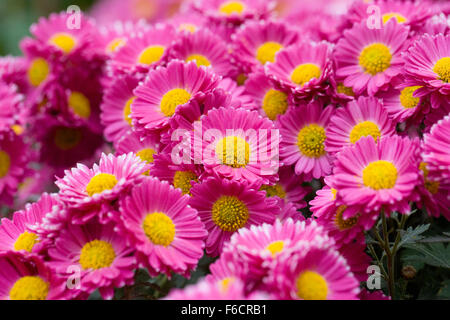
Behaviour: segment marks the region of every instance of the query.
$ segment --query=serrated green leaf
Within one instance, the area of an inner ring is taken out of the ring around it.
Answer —
[[[450,246],[446,246],[441,243],[423,244],[409,243],[404,246],[411,249],[416,251],[421,254],[416,255],[412,255],[405,258],[405,260],[414,260],[417,262],[422,262],[432,266],[450,269]]]
[[[424,239],[424,236],[420,235],[422,234],[429,229],[430,225],[431,224],[426,224],[428,225],[420,225],[413,229],[412,227],[408,227],[406,231],[405,230],[401,230],[399,231],[401,235],[401,239],[399,243],[398,248],[399,248],[407,244],[415,243],[416,241]]]

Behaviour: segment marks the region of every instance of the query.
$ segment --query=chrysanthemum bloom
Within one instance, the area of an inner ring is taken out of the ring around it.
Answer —
[[[141,29],[131,36],[128,40],[114,55],[110,62],[111,72],[119,71],[121,72],[140,71],[145,73],[150,69],[152,69],[165,61],[167,57],[167,49],[176,36],[176,31],[172,26],[164,24],[158,24],[143,31]]]
[[[266,117],[272,120],[276,120],[279,115],[285,114],[289,106],[288,94],[283,91],[275,89],[267,76],[261,72],[255,72],[250,75],[248,80],[245,83],[245,89],[247,93],[253,100],[261,115]]]
[[[169,49],[169,54],[171,59],[177,59],[188,62],[195,61],[198,67],[202,66],[211,67],[214,72],[222,76],[232,76],[235,68],[232,64],[228,49],[224,42],[216,35],[206,29],[201,29],[194,33],[184,33],[179,39],[175,41]]]
[[[130,117],[132,104],[136,98],[133,92],[142,79],[138,74],[134,75],[125,75],[115,78],[112,82],[110,87],[106,89],[101,106],[101,122],[105,127],[104,134],[107,140],[113,142],[116,148],[120,140],[131,131],[132,125],[132,120]]]
[[[338,109],[332,117],[326,131],[325,150],[331,154],[336,154],[345,148],[354,144],[362,137],[370,136],[376,141],[383,137],[395,134],[395,124],[391,121],[379,100],[372,97],[359,97],[358,99],[348,103],[346,107]]]
[[[201,183],[195,184],[191,190],[192,196],[189,203],[192,207],[198,210],[200,218],[204,223],[208,232],[208,236],[206,240],[206,253],[211,256],[216,256],[220,254],[224,245],[236,231],[242,228],[247,228],[253,225],[259,225],[263,223],[273,223],[279,211],[276,199],[267,198],[264,192],[257,191],[249,186],[247,183],[242,183],[211,177],[206,179]]]
[[[31,256],[18,252],[9,252],[0,254],[0,300],[48,300],[71,299],[74,293],[66,288],[66,282],[54,274],[51,269],[47,266],[41,258],[35,255]]]
[[[321,189],[317,191],[314,199],[309,202],[310,208],[315,217],[320,217],[324,215],[330,215],[333,211],[337,202],[337,190],[333,187],[334,185],[332,181],[332,176],[328,176],[324,178],[325,186]]]
[[[369,29],[365,23],[356,24],[353,28],[344,32],[344,36],[338,42],[335,49],[336,75],[344,79],[344,85],[351,88],[358,95],[367,92],[371,97],[375,94],[401,72],[403,65],[403,60],[401,53],[405,48],[409,29],[392,19],[386,23],[385,27],[378,29]]]
[[[14,213],[12,220],[5,218],[2,219],[0,227],[0,251],[21,251],[39,253],[46,245],[45,239],[39,239],[39,236],[35,230],[41,223],[45,215],[52,210],[53,206],[57,205],[59,201],[57,194],[51,195],[44,193],[38,202],[32,204],[28,204],[25,210],[19,211]]]
[[[297,246],[295,251],[290,251],[285,254],[281,253],[279,257],[271,267],[264,282],[274,292],[278,299],[323,300],[351,300],[356,299],[359,292],[359,283],[351,272],[349,265],[340,253],[326,244],[302,243]]]
[[[150,71],[144,84],[138,86],[134,93],[136,97],[131,107],[131,113],[132,123],[137,130],[155,132],[159,131],[168,127],[169,119],[175,114],[178,107],[186,104],[192,100],[197,99],[217,86],[218,78],[211,70],[204,67],[199,67],[193,62],[186,63],[174,60],[168,64],[167,68],[161,68]]]
[[[277,126],[280,130],[281,139],[280,148],[280,160],[286,165],[295,165],[295,173],[299,175],[303,174],[317,178],[327,175],[331,173],[331,157],[325,150],[326,130],[330,117],[333,112],[333,106],[328,106],[324,110],[319,102],[313,102],[309,104],[290,109],[287,113],[279,118]]]
[[[149,165],[136,155],[130,153],[118,156],[102,154],[99,164],[95,164],[93,168],[91,169],[82,164],[78,164],[77,167],[65,171],[65,177],[57,179],[56,184],[60,190],[59,194],[61,199],[69,208],[78,209],[72,218],[72,222],[77,223],[83,223],[100,213],[101,222],[106,222],[112,218],[116,218],[108,206],[122,195],[126,193],[135,185],[141,182],[144,178],[143,173],[149,170]]]
[[[260,183],[267,184],[276,181],[279,162],[277,160],[278,135],[271,121],[263,118],[255,111],[249,111],[244,109],[220,108],[209,111],[207,115],[201,117],[201,130],[195,130],[193,138],[191,142],[196,162],[200,159],[206,171],[220,177],[241,181],[247,181],[251,183]]]
[[[200,30],[206,26],[207,21],[206,17],[196,12],[192,11],[186,12],[181,12],[177,14],[167,21],[174,26],[176,30],[180,33],[194,33]]]
[[[346,78],[341,78],[336,76],[335,71],[334,74],[330,77],[329,82],[330,80],[330,86],[327,93],[333,103],[340,105],[344,105],[348,102],[353,100],[359,96],[354,93],[352,87],[346,87],[344,84],[344,79]]]
[[[275,55],[282,49],[296,43],[298,39],[298,33],[289,29],[287,25],[281,22],[265,21],[250,21],[244,25],[232,36],[233,40],[233,57],[246,74],[250,73],[262,68],[267,62],[275,62]]]
[[[27,59],[24,57],[4,56],[0,58],[0,80],[10,85],[16,85],[19,92],[24,93],[29,89],[28,85],[27,76]]]
[[[414,92],[414,96],[419,98],[430,94],[432,108],[439,108],[442,103],[447,101],[450,94],[450,35],[445,35],[440,34],[435,36],[425,35],[414,43],[408,50],[407,54],[405,54],[405,84],[412,86],[422,86]]]
[[[241,279],[241,275],[247,274],[247,271],[244,271],[245,266],[239,264],[239,269],[235,260],[234,261],[233,253],[224,251],[216,261],[209,266],[209,271],[210,269],[211,274],[207,275],[206,278],[211,280],[220,281],[225,285],[230,282],[234,281],[236,279]]]
[[[396,211],[407,214],[410,210],[409,199],[418,179],[418,168],[415,162],[415,145],[408,139],[397,136],[381,138],[377,143],[372,137],[363,137],[354,145],[345,149],[339,153],[335,162],[334,182],[344,203],[350,206],[361,206],[361,210],[367,213],[384,209],[387,215],[392,211]],[[343,218],[348,218],[344,212]]]
[[[170,276],[172,272],[188,277],[191,270],[195,269],[199,260],[203,256],[204,240],[207,234],[196,210],[188,206],[189,196],[182,194],[181,190],[175,189],[166,182],[161,182],[155,178],[147,178],[143,183],[131,191],[131,195],[121,200],[121,211],[122,211],[120,228],[131,245],[136,248],[138,261],[142,266],[146,267],[152,277],[163,273]]]
[[[434,181],[438,181],[446,185],[450,183],[450,115],[447,115],[446,117],[438,122],[431,128],[430,133],[425,135],[424,140],[424,153],[423,157],[427,165],[429,172],[428,178]]]
[[[49,267],[55,271],[70,284],[70,277],[73,277],[75,271],[79,275],[78,286],[74,283],[72,290],[76,291],[81,297],[86,297],[94,291],[98,289],[104,299],[111,299],[114,295],[114,288],[120,288],[126,285],[132,285],[134,281],[134,270],[136,267],[136,259],[133,254],[135,249],[129,246],[123,240],[123,236],[116,232],[114,223],[102,224],[95,220],[93,220],[83,225],[68,225],[55,240],[54,244],[48,251],[50,258]]]
[[[137,134],[133,132],[129,132],[124,138],[119,141],[117,149],[117,155],[127,154],[131,152],[136,154],[140,159],[150,165],[150,168],[153,168],[154,156],[157,155],[160,150],[160,146],[156,137],[147,137],[141,140]],[[149,171],[144,174],[148,174],[151,170]]]
[[[3,135],[4,133],[11,132],[11,129],[18,128],[24,123],[23,119],[19,118],[21,114],[21,109],[24,109],[21,104],[22,98],[20,94],[18,94],[14,86],[5,83],[0,80],[0,102],[1,106],[0,113],[0,134]]]
[[[278,52],[273,63],[267,63],[265,66],[265,74],[269,77],[276,87],[286,92],[291,93],[293,98],[300,99],[312,98],[316,95],[323,95],[329,85],[327,81],[331,74],[332,65],[331,60],[331,47],[329,43],[325,42],[312,42],[304,41],[300,43],[289,47]]]

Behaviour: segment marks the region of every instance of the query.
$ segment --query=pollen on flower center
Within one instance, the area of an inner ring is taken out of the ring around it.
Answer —
[[[351,87],[347,87],[342,83],[338,83],[337,88],[336,87],[337,92],[341,94],[345,94],[345,95],[354,97],[356,95]]]
[[[131,126],[132,126],[132,120],[130,116],[131,112],[131,106],[134,101],[136,98],[137,97],[133,97],[128,100],[127,101],[123,110],[124,118],[125,121]]]
[[[276,42],[267,42],[259,46],[259,47],[256,52],[256,57],[259,62],[263,65],[267,63],[268,62],[274,62],[276,53],[282,49],[283,47],[282,45]]]
[[[305,63],[307,64],[302,64],[296,67],[292,73],[291,76],[291,80],[295,83],[299,85],[303,85],[311,80],[311,79],[316,78],[320,78],[321,74],[321,70],[320,67],[315,64],[309,63]]]
[[[67,54],[71,52],[74,48],[76,45],[76,41],[74,37],[69,34],[65,33],[57,33],[50,38],[49,43],[57,47]]]
[[[83,269],[99,269],[109,267],[114,261],[116,257],[116,254],[111,244],[105,241],[101,240],[94,240],[85,244],[82,249],[80,255],[79,263]]]
[[[265,185],[261,186],[260,190],[265,191],[266,191],[267,198],[268,197],[272,197],[277,196],[283,199],[286,197],[286,192],[284,189],[280,184],[277,184],[272,186],[268,185]]]
[[[57,128],[54,135],[54,142],[56,146],[60,149],[64,151],[69,150],[77,146],[81,140],[82,136],[82,134],[80,130],[75,128]]]
[[[245,139],[235,136],[228,136],[218,141],[215,152],[218,159],[222,164],[228,165],[234,168],[238,168],[245,167],[249,163],[250,155],[250,146]]]
[[[399,13],[391,12],[392,13],[387,13],[382,15],[383,24],[386,24],[390,19],[395,18],[398,24],[402,24],[406,22],[407,22],[407,18],[400,14]]]
[[[375,141],[377,141],[381,134],[380,130],[377,125],[374,122],[370,121],[363,121],[354,126],[350,133],[349,137],[352,144],[354,144],[362,137],[371,136],[373,137]]]
[[[227,277],[219,281],[221,287],[221,291],[225,293],[226,292],[228,291],[231,284],[236,280],[235,277]]]
[[[333,202],[335,199],[336,201],[337,191],[335,188],[331,188],[330,191],[331,192],[333,197],[332,198]]]
[[[297,279],[296,283],[297,291],[297,295],[300,299],[309,300],[326,300],[328,292],[328,286],[326,281],[323,276],[318,273],[314,271],[303,271]]]
[[[433,181],[428,179],[428,175],[429,171],[427,168],[427,164],[425,162],[421,162],[419,166],[420,170],[422,170],[424,178],[424,183],[425,187],[431,194],[435,194],[439,191],[440,183],[439,181]]]
[[[43,280],[40,276],[24,276],[16,281],[10,291],[9,296],[10,300],[46,300],[49,290],[50,286],[48,282]]]
[[[365,47],[362,51],[359,57],[359,62],[360,66],[364,69],[364,71],[372,75],[385,71],[385,70],[390,67],[392,56],[389,48],[385,44],[379,43],[375,43]]]
[[[118,182],[116,177],[112,174],[100,173],[93,177],[90,181],[86,187],[86,191],[88,195],[92,197],[95,194],[101,193],[106,190],[110,190],[113,189]]]
[[[41,58],[35,58],[31,63],[27,73],[28,75],[28,79],[31,84],[32,85],[36,87],[38,86],[47,79],[48,75],[50,72],[50,67],[48,63],[45,59]]]
[[[24,250],[28,252],[31,252],[34,246],[38,241],[37,238],[39,237],[35,234],[27,231],[25,231],[18,237],[14,244],[14,249],[15,251]]]
[[[311,124],[301,129],[298,135],[297,140],[297,145],[302,154],[308,157],[313,158],[318,158],[326,153],[324,149],[324,144],[326,137],[325,129],[321,126],[316,124]]]
[[[173,186],[176,188],[181,189],[183,194],[190,194],[191,186],[192,188],[191,181],[193,181],[198,182],[198,178],[196,174],[194,172],[190,171],[176,171],[174,175],[173,182]]]
[[[229,232],[233,232],[245,226],[249,218],[249,211],[246,205],[240,200],[235,196],[221,196],[214,204],[212,208],[212,220],[218,227],[224,231]]]
[[[162,99],[160,104],[161,112],[167,117],[171,117],[175,112],[176,108],[180,105],[186,104],[191,98],[191,94],[184,89],[178,88],[169,91],[164,95]]]
[[[228,1],[221,5],[219,9],[219,12],[227,15],[230,15],[234,13],[241,14],[245,10],[245,6],[242,2],[238,1]]]
[[[343,214],[347,208],[347,206],[346,205],[342,205],[337,208],[335,217],[334,218],[334,222],[336,226],[337,226],[340,231],[352,228],[353,226],[357,224],[359,215],[346,219],[343,218]]]
[[[439,77],[439,79],[446,83],[450,83],[450,57],[445,57],[440,59],[439,59],[436,63],[433,69],[433,73],[434,71]]]
[[[154,156],[157,152],[154,149],[150,148],[145,148],[136,153],[136,154],[141,160],[146,162],[149,163],[153,163],[154,161]]]
[[[270,251],[272,255],[272,257],[275,257],[278,253],[282,252],[282,251],[284,247],[284,242],[280,240],[279,241],[275,241],[269,244],[266,248],[266,250]]]
[[[166,247],[170,245],[173,241],[175,236],[176,230],[175,225],[170,217],[165,214],[161,212],[156,212],[147,215],[144,220],[142,226],[147,237],[152,243],[156,245],[160,245]]]
[[[165,47],[163,46],[158,45],[154,45],[148,47],[142,51],[138,58],[138,63],[146,65],[150,65],[154,63],[159,61],[162,57],[165,51]]]
[[[416,108],[419,103],[421,98],[417,98],[413,96],[414,92],[418,89],[422,87],[423,86],[413,86],[409,87],[403,88],[400,94],[400,102],[403,107],[407,109]]]
[[[79,92],[72,92],[69,97],[68,100],[68,104],[71,109],[75,114],[84,119],[88,119],[90,117],[91,111],[90,102],[88,98],[83,94]]]
[[[195,33],[198,27],[193,24],[185,23],[184,24],[180,24],[178,30],[181,31],[187,31],[191,33]]]
[[[263,101],[262,108],[267,116],[271,120],[275,120],[278,115],[283,115],[286,111],[288,107],[288,99],[287,95],[283,92],[274,89],[270,89],[265,95]]]
[[[192,54],[194,55],[190,55],[187,59],[186,57],[186,62],[195,61],[198,67],[202,66],[206,66],[207,67],[211,65],[210,61],[203,55],[197,54]]]
[[[11,162],[11,160],[9,154],[4,151],[0,150],[0,178],[1,178],[5,177],[8,173],[10,168]]]
[[[379,160],[369,163],[363,170],[362,176],[364,185],[371,188],[375,190],[386,189],[390,189],[394,187],[396,183],[397,179],[398,172],[396,167],[391,162],[383,160]]]
[[[107,46],[106,51],[109,53],[113,53],[117,51],[122,47],[125,45],[126,41],[124,38],[115,38],[117,39],[113,39]]]

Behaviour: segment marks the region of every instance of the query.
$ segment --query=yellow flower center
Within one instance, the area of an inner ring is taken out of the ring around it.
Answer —
[[[244,12],[245,8],[245,6],[242,2],[238,1],[229,1],[222,4],[219,9],[219,12],[224,14],[226,15],[230,15],[234,13],[240,14]]]
[[[100,173],[93,177],[90,181],[86,187],[86,191],[88,195],[92,197],[94,194],[98,194],[101,193],[106,190],[109,190],[113,189],[118,182],[116,177],[112,174]]]
[[[184,89],[176,88],[178,89],[173,89],[167,92],[163,97],[160,104],[160,108],[162,113],[167,117],[171,117],[175,112],[176,108],[180,105],[186,104],[191,98],[191,94]]]
[[[359,215],[346,219],[343,218],[343,214],[347,208],[347,206],[346,205],[342,205],[337,208],[335,217],[334,218],[334,222],[338,229],[342,231],[343,230],[349,229],[356,225],[357,224]]]
[[[136,98],[137,97],[132,97],[127,101],[123,110],[124,118],[125,121],[131,126],[132,126],[132,120],[130,116],[131,112],[131,106],[134,101]]]
[[[224,231],[229,232],[233,232],[245,226],[249,218],[249,211],[246,205],[240,200],[235,196],[221,196],[214,204],[212,208],[212,219],[214,223],[218,226]]]
[[[216,155],[222,164],[228,165],[234,168],[238,168],[245,167],[249,163],[250,153],[250,146],[245,139],[235,136],[228,136],[218,141],[215,152],[216,152]]]
[[[282,251],[284,247],[284,242],[280,240],[279,241],[275,241],[269,244],[266,248],[266,250],[270,251],[272,255],[272,257],[275,257],[278,253],[282,252]]]
[[[424,176],[425,188],[432,194],[436,194],[439,190],[440,184],[438,181],[434,181],[427,179],[429,171],[427,168],[427,164],[425,162],[421,162],[419,167],[423,172]]]
[[[240,86],[244,85],[246,81],[248,78],[245,74],[241,73],[242,74],[239,74],[236,80],[236,81],[238,85],[239,86]]]
[[[354,126],[350,133],[349,139],[350,138],[350,143],[354,144],[362,137],[371,136],[373,137],[375,141],[377,141],[381,134],[381,133],[378,127],[374,122],[370,121],[363,121],[365,122],[361,122]]]
[[[236,280],[235,277],[227,277],[223,279],[219,281],[219,282],[221,289],[222,292],[225,293],[228,291],[232,283]]]
[[[355,96],[355,94],[352,88],[351,87],[347,87],[342,83],[338,83],[337,88],[337,92],[341,94],[344,94],[348,96]]]
[[[5,177],[8,173],[10,168],[11,162],[11,160],[9,154],[4,151],[0,150],[0,179]]]
[[[15,124],[17,125],[12,125],[11,128],[14,132],[17,135],[21,135],[23,134],[25,130],[23,126]]]
[[[407,18],[402,15],[398,13],[390,12],[392,13],[387,13],[382,16],[383,24],[386,24],[391,18],[395,18],[396,19],[398,24],[402,24],[406,22],[407,22]]]
[[[407,109],[414,108],[419,104],[420,100],[420,98],[413,97],[414,92],[418,89],[422,87],[423,86],[410,86],[412,87],[407,87],[402,90],[400,96],[400,102],[403,107]]]
[[[333,202],[335,199],[336,201],[337,191],[335,188],[331,188],[330,190],[332,194],[333,197],[332,198]]]
[[[148,163],[153,163],[154,161],[154,156],[157,152],[154,149],[150,148],[145,148],[135,154],[142,160]]]
[[[277,196],[283,199],[286,197],[286,192],[280,184],[277,184],[272,186],[268,185],[265,185],[261,186],[260,190],[266,191],[267,198],[268,197],[272,197]]]
[[[126,41],[124,38],[117,38],[113,40],[107,45],[106,51],[109,53],[113,53],[117,51],[122,47],[125,45]]]
[[[365,47],[361,53],[359,57],[359,62],[360,66],[364,69],[364,71],[372,75],[385,71],[386,69],[390,67],[392,56],[388,47],[381,43],[375,43]]]
[[[90,102],[88,98],[83,94],[79,92],[72,92],[69,97],[68,100],[68,104],[69,106],[75,114],[84,119],[88,119],[90,117],[91,111]]]
[[[41,277],[37,276],[24,276],[15,282],[12,288],[9,293],[10,300],[46,300],[49,290],[50,286],[48,282],[44,281]]]
[[[54,138],[54,142],[56,146],[60,149],[64,151],[69,150],[77,146],[81,140],[82,136],[82,134],[80,130],[75,128],[59,128],[55,130]]]
[[[159,61],[162,57],[165,51],[165,46],[155,45],[154,46],[150,46],[143,50],[141,54],[139,55],[138,59],[138,63],[146,65],[150,65],[154,63]]]
[[[18,237],[14,244],[14,249],[15,251],[24,250],[30,252],[31,252],[34,246],[38,241],[37,239],[38,237],[36,234],[25,231]]]
[[[321,75],[321,71],[320,67],[315,64],[309,63],[305,63],[307,64],[302,64],[296,67],[292,73],[291,76],[291,80],[295,83],[302,86],[314,78],[319,78]]]
[[[190,55],[186,60],[186,62],[195,61],[198,67],[202,66],[206,66],[207,67],[211,65],[210,61],[204,56],[202,55],[196,54],[192,54],[194,55]]]
[[[47,79],[48,75],[50,72],[50,67],[48,63],[45,59],[41,58],[37,58],[33,60],[32,61],[28,70],[28,79],[31,84],[32,85],[36,87],[38,86]]]
[[[94,240],[89,242],[84,245],[81,251],[79,262],[83,269],[100,269],[108,267],[113,263],[116,257],[116,254],[111,244],[105,241],[101,240]]]
[[[288,107],[288,99],[287,95],[283,92],[274,89],[270,89],[265,95],[263,101],[262,107],[265,113],[270,120],[276,120],[277,115],[281,115],[285,113]]]
[[[316,124],[311,124],[301,129],[298,135],[297,140],[297,145],[302,154],[308,157],[313,158],[318,158],[325,154],[324,146],[324,142],[326,138],[325,128]]]
[[[176,230],[175,226],[171,218],[165,214],[160,212],[156,212],[147,215],[144,220],[142,226],[147,237],[154,245],[160,245],[166,247],[170,245],[173,241],[175,236]]]
[[[394,187],[396,183],[397,179],[398,172],[395,166],[391,162],[383,160],[379,160],[369,163],[363,170],[362,176],[364,185],[371,188],[375,190],[386,189],[390,189]]]
[[[268,62],[274,62],[276,53],[282,49],[283,47],[282,45],[276,42],[267,42],[263,44],[257,49],[256,56],[257,60],[263,65],[267,63]]]
[[[69,34],[65,33],[58,33],[56,34],[50,38],[49,43],[55,46],[60,49],[65,53],[67,54],[71,52],[75,47],[76,45],[76,39]]]
[[[297,296],[302,299],[307,300],[326,300],[328,292],[328,286],[326,280],[321,275],[314,271],[303,271],[297,279],[296,283],[297,289]]]
[[[187,31],[191,33],[195,33],[197,29],[197,26],[193,25],[195,24],[190,24],[186,23],[188,24],[180,24],[179,28],[177,29],[180,31]]]
[[[176,171],[174,175],[173,182],[174,187],[180,189],[181,189],[183,194],[191,194],[190,192],[192,185],[191,186],[191,181],[193,181],[198,182],[198,178],[196,174],[194,172],[190,171]]]
[[[433,73],[434,71],[439,77],[439,79],[446,83],[450,83],[450,57],[445,57],[438,60],[433,69]]]

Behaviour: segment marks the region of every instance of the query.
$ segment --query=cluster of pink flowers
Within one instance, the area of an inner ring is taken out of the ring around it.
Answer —
[[[371,258],[366,252],[364,232],[372,228],[381,213],[410,214],[413,204],[433,217],[450,217],[450,9],[444,2],[387,0],[363,1],[323,1],[201,0],[193,1],[158,1],[159,19],[146,10],[148,21],[134,19],[135,1],[114,1],[115,6],[96,8],[97,21],[83,14],[77,17],[79,25],[69,29],[68,21],[74,18],[68,13],[51,14],[30,27],[31,36],[20,41],[23,56],[0,58],[0,204],[17,211],[0,222],[0,299],[86,299],[97,289],[105,300],[114,297],[115,289],[134,285],[136,269],[146,269],[150,277],[178,274],[188,278],[204,254],[218,258],[210,267],[211,274],[190,287],[172,290],[166,299],[388,299],[379,291],[370,293],[359,284],[366,281]],[[369,5],[378,5],[381,15],[373,26],[367,11]],[[178,12],[168,18],[175,6]]]

